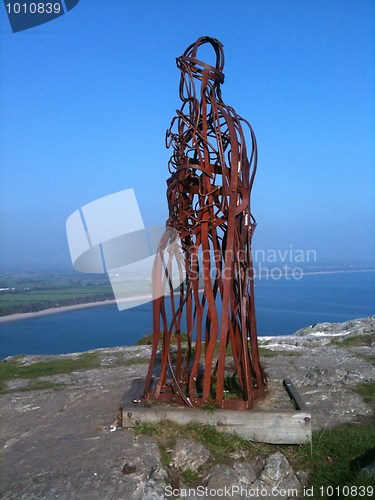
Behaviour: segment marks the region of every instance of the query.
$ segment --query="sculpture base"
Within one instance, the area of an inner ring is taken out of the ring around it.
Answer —
[[[221,409],[190,408],[171,404],[157,403],[149,404],[134,402],[141,392],[144,386],[144,379],[134,379],[131,387],[124,395],[121,402],[118,417],[118,427],[131,428],[140,423],[153,423],[163,420],[169,420],[181,425],[193,422],[215,426],[217,430],[236,434],[248,440],[276,444],[296,444],[309,443],[311,439],[311,416],[297,390],[289,380],[279,381],[269,381],[269,388],[265,396],[252,410],[244,411]]]

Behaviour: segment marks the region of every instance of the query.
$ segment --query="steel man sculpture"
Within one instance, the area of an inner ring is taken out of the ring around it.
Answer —
[[[251,408],[255,399],[263,395],[265,390],[265,380],[260,363],[257,339],[251,247],[251,240],[256,224],[250,209],[250,196],[257,165],[257,149],[255,135],[249,123],[237,115],[234,109],[224,103],[221,94],[224,61],[223,46],[217,39],[202,37],[188,47],[182,56],[177,59],[177,65],[181,72],[180,97],[183,103],[167,132],[167,147],[173,147],[173,152],[169,164],[171,175],[167,182],[167,195],[169,210],[167,229],[160,242],[153,275],[154,287],[168,286],[170,294],[153,300],[153,334],[152,355],[146,380],[143,399],[149,401],[174,402],[194,407],[214,403],[221,408],[242,409]],[[168,261],[175,259],[180,270],[186,272],[186,278],[178,290],[173,291]],[[198,49],[202,44],[210,44],[215,52],[216,63],[213,67],[199,60]],[[156,355],[161,344],[161,372],[154,377]],[[177,233],[182,252],[170,250]],[[245,143],[244,125],[250,132],[250,146]],[[187,335],[180,334],[184,329]]]

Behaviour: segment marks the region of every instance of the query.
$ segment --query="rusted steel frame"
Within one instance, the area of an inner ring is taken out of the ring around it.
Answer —
[[[145,388],[149,388],[151,385],[156,358],[157,351],[160,340],[160,301],[156,300],[153,300],[153,331],[152,350],[150,362],[147,375],[145,381]],[[152,279],[153,283],[157,284],[161,283],[162,279],[162,268],[158,264],[159,262],[157,257],[154,262],[153,268]],[[169,236],[166,230],[159,244],[159,249],[157,255],[158,258],[161,253],[160,248],[163,248],[169,240]],[[158,295],[158,289],[153,291]]]
[[[202,328],[203,306],[200,301],[199,296],[199,283],[198,279],[199,275],[198,271],[199,267],[198,260],[198,246],[195,246],[192,255],[193,259],[192,266],[196,271],[194,279],[190,277],[192,283],[193,295],[193,299],[195,303],[196,330],[195,349],[195,354],[189,377],[189,385],[188,389],[190,398],[193,402],[198,397],[197,390],[198,369],[201,355],[202,341]],[[198,234],[197,239],[197,243],[199,244],[200,237]]]
[[[222,314],[221,319],[219,351],[218,360],[218,367],[216,389],[216,401],[219,405],[223,399],[224,384],[225,364],[227,329],[229,317],[229,298],[230,288],[233,282],[233,246],[235,226],[235,213],[237,198],[237,187],[238,177],[236,173],[240,160],[238,148],[237,138],[234,130],[234,126],[228,115],[222,109],[222,114],[226,119],[232,148],[231,151],[231,175],[229,189],[229,198],[227,236],[224,262],[225,260],[224,271],[224,284],[222,304]]]
[[[223,48],[220,42],[208,37],[202,37],[189,47],[177,61],[181,76],[179,92],[183,104],[172,121],[166,137],[166,145],[174,149],[168,165],[171,176],[168,182],[167,197],[169,208],[167,226],[174,229],[180,236],[187,282],[180,286],[179,293],[175,296],[169,275],[171,259],[177,256],[170,252],[166,266],[162,264],[170,240],[167,230],[160,243],[153,276],[156,289],[168,285],[172,319],[168,325],[165,308],[167,296],[155,297],[153,309],[154,332],[151,359],[144,392],[144,399],[172,402],[196,406],[215,401],[221,408],[250,409],[256,397],[264,393],[265,381],[260,362],[257,341],[251,249],[251,239],[256,225],[250,211],[250,194],[257,166],[257,149],[255,135],[248,122],[237,115],[233,109],[222,101],[220,85],[224,82],[223,70],[224,62]],[[228,345],[232,350],[235,374],[241,389],[241,396],[230,399],[225,398],[225,376],[228,369],[226,365]],[[211,66],[197,59],[198,48],[204,44],[211,44],[216,56],[215,66]],[[157,350],[161,335],[160,322],[163,326],[163,337],[160,374],[156,386],[151,385]],[[242,123],[249,128],[251,139],[251,152],[248,158]],[[186,320],[187,340],[184,352],[180,334],[183,314]],[[171,338],[176,335],[176,360],[173,365],[171,358]],[[202,276],[203,291],[199,290],[200,272]],[[221,301],[221,312],[217,307],[218,297]]]

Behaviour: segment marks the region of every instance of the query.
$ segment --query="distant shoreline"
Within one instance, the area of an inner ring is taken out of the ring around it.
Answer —
[[[321,271],[303,272],[303,276],[307,275],[311,275],[330,274],[349,273],[364,272],[375,272],[375,269],[355,269],[351,270],[335,270]]]
[[[66,312],[74,310],[78,310],[82,309],[102,306],[107,305],[116,304],[116,299],[109,299],[108,300],[76,304],[65,306],[44,309],[39,311],[22,313],[17,313],[0,317],[0,324],[3,323],[42,316],[46,315]],[[126,298],[121,300],[121,302],[125,302],[134,301],[142,299],[149,299],[153,298],[149,295],[145,296],[138,296]]]
[[[0,317],[0,324],[13,321],[38,317],[46,315],[66,312],[74,310],[78,310],[87,308],[104,306],[105,305],[116,304],[116,299],[108,299],[103,301],[91,302],[51,308],[44,309],[39,311],[22,313],[16,313]],[[313,275],[346,273],[365,272],[375,272],[375,269],[360,269],[356,270],[338,270],[320,271],[304,272],[302,276]],[[134,301],[142,299],[152,299],[152,295],[145,295],[141,296],[138,296],[121,299],[125,302]]]

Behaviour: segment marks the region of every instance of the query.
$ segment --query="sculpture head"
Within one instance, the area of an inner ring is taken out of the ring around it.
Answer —
[[[197,97],[197,92],[195,92],[196,80],[201,81],[201,93],[205,91],[208,87],[219,92],[219,85],[224,82],[223,66],[224,68],[224,56],[223,45],[217,39],[206,36],[200,38],[186,49],[182,56],[178,57],[176,60],[177,65],[181,72],[180,89],[180,94],[181,100],[185,101],[192,97]],[[216,58],[215,62],[215,66],[209,64],[201,60],[197,56],[198,48],[205,44],[210,44],[214,50]]]

